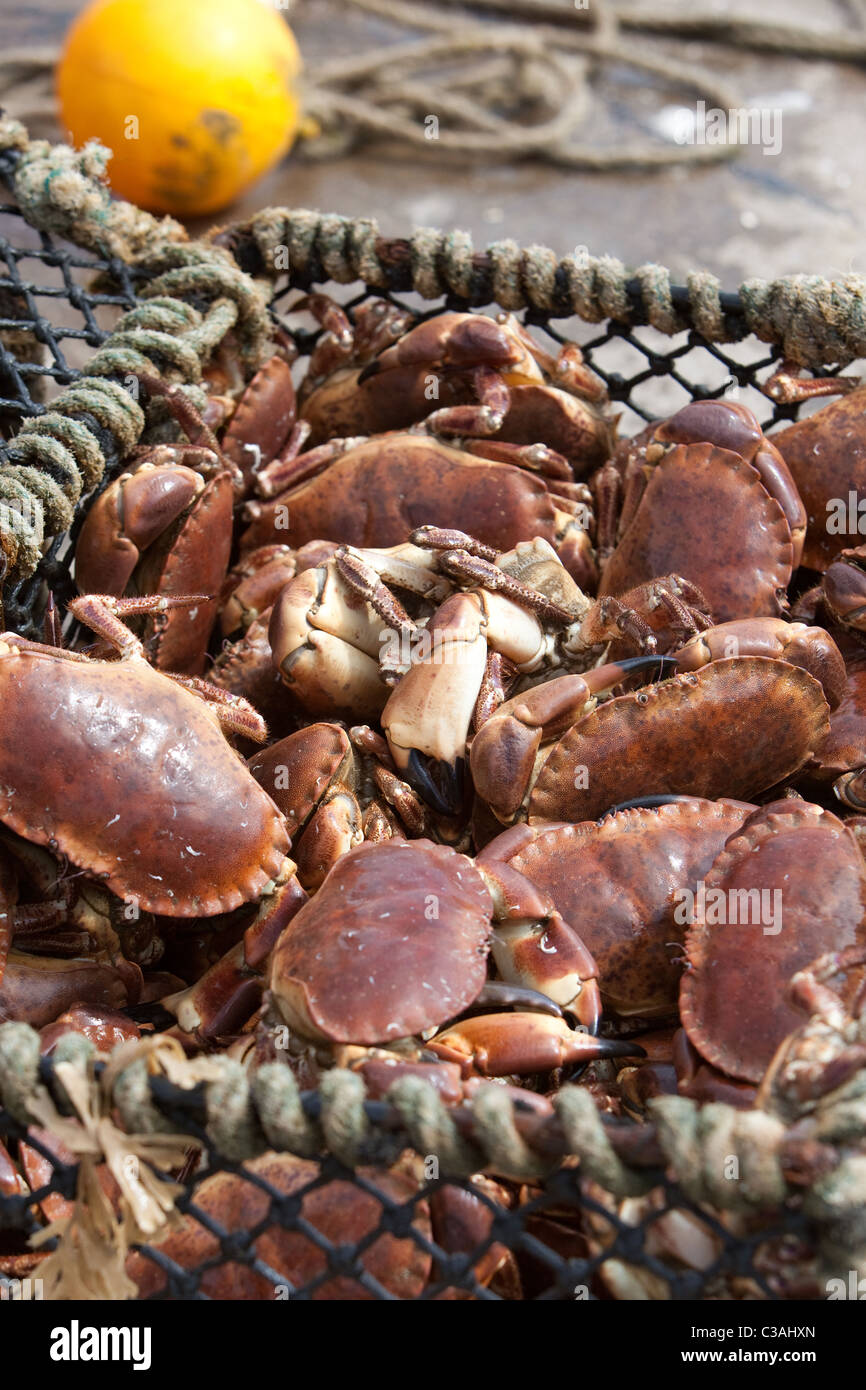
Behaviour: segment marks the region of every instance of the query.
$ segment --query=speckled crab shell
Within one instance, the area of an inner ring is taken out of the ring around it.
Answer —
[[[474,1000],[485,983],[491,932],[492,901],[480,875],[468,859],[449,848],[425,840],[393,841],[358,846],[338,860],[313,899],[304,905],[280,937],[271,959],[270,987],[276,1003],[289,1024],[305,1037],[372,1045],[418,1034],[454,1018]]]
[[[290,845],[284,820],[225,739],[206,703],[140,661],[74,661],[45,646],[16,647],[8,638],[0,646],[0,820],[22,836],[67,857],[122,898],[136,900],[142,910],[173,916],[203,916],[226,912],[257,898],[282,867]]]
[[[680,994],[681,1017],[689,1039],[705,1059],[731,1076],[758,1083],[784,1038],[803,1023],[803,1016],[789,1000],[787,987],[792,976],[822,954],[866,941],[866,865],[854,836],[832,813],[806,802],[782,801],[760,808],[728,842],[705,878],[705,893],[720,889],[726,894],[726,925],[710,920],[713,911],[710,898],[686,934],[686,951],[690,967],[683,976]],[[758,922],[733,923],[746,900],[731,895],[757,889],[779,893],[780,919],[773,917],[774,899],[768,898]]]
[[[827,733],[829,709],[820,684],[801,668],[771,658],[743,657],[716,660],[694,673],[686,673],[608,701],[580,720],[556,743],[541,768],[528,804],[528,823],[568,820],[574,822],[597,819],[613,806],[642,796],[672,794],[750,800],[763,790],[783,781],[805,764]]]
[[[257,1232],[253,1248],[260,1264],[270,1269],[291,1290],[318,1281],[311,1295],[316,1300],[372,1300],[376,1295],[345,1273],[326,1277],[329,1267],[325,1248],[302,1231],[285,1229],[276,1218],[268,1220],[271,1199],[264,1182],[284,1198],[299,1195],[301,1216],[326,1244],[336,1247],[350,1246],[361,1251],[358,1264],[394,1298],[417,1299],[428,1280],[432,1257],[424,1247],[431,1237],[428,1203],[418,1200],[412,1208],[411,1231],[399,1238],[385,1231],[375,1236],[382,1221],[384,1203],[407,1204],[417,1193],[417,1183],[405,1172],[365,1167],[358,1169],[358,1178],[370,1184],[370,1192],[349,1180],[319,1181],[319,1165],[284,1153],[267,1153],[245,1165],[241,1173],[221,1172],[205,1180],[195,1193],[196,1207],[230,1233]],[[186,1270],[205,1269],[197,1286],[202,1294],[217,1300],[271,1300],[275,1297],[274,1282],[246,1263],[220,1256],[220,1239],[191,1215],[185,1215],[159,1246],[163,1256]],[[166,1274],[154,1260],[135,1252],[128,1258],[127,1269],[143,1297],[165,1288]],[[382,1193],[382,1201],[377,1200],[374,1189]]]
[[[541,536],[555,546],[559,516],[552,496],[540,476],[508,464],[494,462],[462,452],[428,436],[394,432],[358,444],[316,476],[279,495],[272,503],[260,504],[257,517],[241,536],[242,550],[278,541],[296,547],[321,538],[362,548],[398,546],[417,526],[428,525],[461,529],[498,550],[507,551],[529,536]],[[278,530],[279,506],[288,507],[288,529]]]
[[[754,808],[746,803],[695,798],[659,806],[626,808],[597,822],[516,827],[506,833],[516,845],[507,862],[551,897],[557,909],[595,957],[604,1006],[622,1016],[662,1017],[675,1012],[681,972],[673,946],[684,939],[685,927],[674,920],[681,890],[694,890],[726,842]],[[486,851],[496,853],[496,840]]]
[[[866,386],[861,386],[849,394],[772,436],[771,440],[786,462],[799,490],[807,512],[807,530],[802,563],[812,569],[825,570],[831,560],[850,544],[850,532],[832,533],[827,524],[831,514],[828,503],[838,498],[847,505],[850,492],[854,492],[860,500],[866,499]]]
[[[790,528],[780,505],[767,491],[757,470],[735,453],[706,444],[676,446],[650,469],[647,485],[634,514],[602,572],[599,595],[619,595],[648,580],[670,574],[679,574],[701,589],[716,623],[753,616],[775,616],[783,611],[782,598],[792,575],[793,551]]]
[[[292,839],[302,829],[333,782],[350,775],[353,753],[348,735],[339,725],[328,723],[314,723],[255,753],[247,762],[251,773],[272,798],[286,818]]]

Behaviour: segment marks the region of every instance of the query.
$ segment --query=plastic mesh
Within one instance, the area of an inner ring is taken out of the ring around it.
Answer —
[[[405,1175],[387,1184],[377,1170],[350,1171],[330,1155],[314,1165],[288,1156],[245,1172],[216,1152],[177,1093],[161,1108],[194,1143],[177,1208],[185,1215],[182,1234],[164,1249],[142,1247],[134,1271],[147,1296],[158,1298],[452,1298],[565,1300],[579,1298],[800,1298],[818,1295],[808,1225],[796,1202],[746,1223],[696,1206],[660,1172],[651,1196],[617,1204],[566,1163],[543,1185],[442,1180],[431,1175],[429,1155],[404,1155]],[[7,441],[25,418],[42,413],[58,389],[76,378],[89,352],[100,345],[120,313],[136,304],[136,276],[120,261],[101,261],[32,230],[13,207],[0,208],[0,430]],[[590,327],[575,319],[553,322],[527,318],[535,332],[556,341],[576,340],[622,410],[621,431],[630,434],[649,418],[667,415],[690,399],[731,396],[751,407],[765,426],[797,416],[797,407],[775,405],[756,388],[779,361],[779,352],[749,338],[719,348],[690,331],[670,340],[649,328]],[[0,1273],[13,1297],[23,1277],[38,1278],[40,1257],[29,1252],[27,1240],[49,1218],[66,1211],[75,1191],[75,1165],[61,1161],[48,1137],[30,1134],[30,1169],[23,1161],[23,1132],[10,1116],[0,1111],[0,1137],[29,1179],[29,1192],[0,1181]],[[4,595],[6,627],[39,636],[41,605],[49,588],[61,606],[71,593],[69,535],[53,541],[35,577]],[[286,283],[273,297],[274,318],[296,336],[300,371],[317,335],[297,326],[290,309],[298,289]],[[407,295],[401,302],[426,315],[442,310]],[[725,303],[734,335],[739,321],[736,296]],[[338,293],[351,311],[368,293]],[[109,457],[106,483],[123,460]],[[303,1102],[314,1113],[317,1097],[310,1093]]]

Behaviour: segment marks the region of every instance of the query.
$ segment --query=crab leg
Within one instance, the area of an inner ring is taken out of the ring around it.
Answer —
[[[411,429],[431,434],[463,436],[486,436],[494,434],[502,427],[510,404],[510,392],[507,384],[500,374],[490,367],[478,366],[468,374],[479,403],[446,407],[436,410],[417,426]]]
[[[106,642],[124,659],[144,657],[143,645],[126,626],[121,617],[164,612],[179,607],[190,607],[210,600],[211,595],[195,594],[176,596],[149,596],[121,598],[106,594],[86,594],[71,600],[67,606],[72,615]]]
[[[642,1055],[643,1049],[633,1042],[595,1037],[585,1032],[572,1029],[565,1020],[536,1013],[515,1012],[473,1016],[449,1027],[430,1041],[426,1047],[443,1060],[456,1062],[461,1067],[464,1077],[473,1075],[492,1076],[531,1074],[582,1064],[601,1058]]]

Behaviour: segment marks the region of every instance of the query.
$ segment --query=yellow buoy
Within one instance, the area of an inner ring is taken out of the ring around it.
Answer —
[[[301,65],[297,45],[276,4],[263,0],[96,0],[86,8],[68,34],[57,73],[61,116],[74,144],[96,137],[115,152],[108,171],[110,184],[118,194],[150,210],[188,217],[211,213],[223,208],[279,160],[293,142],[299,123],[298,79]]]

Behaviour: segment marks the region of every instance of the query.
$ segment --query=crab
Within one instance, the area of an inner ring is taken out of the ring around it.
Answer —
[[[753,414],[744,407],[730,402],[706,401],[689,404],[663,424],[648,427],[596,475],[595,486],[599,522],[597,540],[601,577],[598,594],[616,596],[638,584],[675,571],[700,589],[716,621],[781,614],[786,608],[786,589],[802,553],[807,518],[794,481],[779,451],[763,435]]]
[[[820,806],[797,800],[782,800],[760,807],[730,839],[705,877],[703,897],[698,897],[693,921],[686,932],[686,968],[680,988],[680,1013],[688,1038],[703,1058],[728,1076],[754,1083],[760,1082],[782,1041],[798,1026],[797,1010],[787,996],[788,979],[820,955],[866,945],[866,866],[856,840],[839,819]]]
[[[319,1164],[284,1153],[268,1152],[234,1172],[221,1172],[205,1178],[195,1191],[195,1209],[204,1219],[185,1213],[163,1239],[152,1243],[157,1258],[136,1251],[127,1258],[127,1272],[144,1298],[165,1292],[168,1268],[203,1272],[198,1286],[202,1295],[215,1300],[271,1300],[292,1296],[301,1287],[315,1300],[369,1300],[381,1289],[388,1298],[414,1300],[421,1295],[432,1270],[430,1214],[427,1202],[419,1199],[419,1180],[406,1163],[389,1169],[360,1166],[356,1180],[322,1179]],[[220,1242],[213,1229],[226,1231],[229,1242],[254,1231],[255,1264],[220,1257]],[[269,1217],[273,1191],[285,1202],[298,1204],[304,1230],[290,1230]],[[384,1210],[404,1209],[412,1203],[406,1231],[399,1236],[380,1230]],[[350,1248],[358,1252],[353,1268],[338,1267],[327,1252]]]
[[[269,990],[274,1010],[296,1035],[320,1044],[392,1045],[402,1038],[435,1035],[430,1047],[451,1059],[456,1052],[464,1068],[485,1075],[538,1072],[599,1056],[623,1055],[629,1045],[592,1036],[601,1015],[596,971],[592,957],[546,896],[506,864],[473,861],[447,847],[420,840],[361,845],[338,860],[315,897],[298,912],[281,935],[269,961]],[[538,991],[592,1032],[577,1031],[554,1012],[498,1013],[460,1021],[460,1016],[479,998],[487,983],[487,958],[491,949],[505,985]]]
[[[475,1020],[459,1017],[475,1005],[500,1009],[502,1046],[497,1054],[488,1024],[477,1071],[481,1074],[530,1073],[599,1056],[626,1055],[635,1045],[594,1037],[601,1010],[594,960],[545,895],[504,865],[482,866],[445,845],[393,838],[358,846],[339,857],[313,898],[287,915],[285,926],[245,938],[190,987],[161,1001],[189,1037],[210,1038],[236,1031],[253,1015],[261,998],[262,975],[267,976],[266,1016],[278,1025],[288,1025],[300,1049],[322,1049],[330,1064],[350,1046],[366,1048],[415,1045],[445,1022],[470,1034]],[[501,980],[487,982],[487,959],[492,945]],[[521,1030],[500,1008],[516,1004],[521,1009]],[[579,1025],[576,1030],[561,1016],[564,1008]],[[557,1040],[559,1062],[552,1061],[552,1034]],[[472,1058],[462,1057],[464,1073],[473,1072]]]
[[[866,404],[866,386],[860,386],[832,404],[774,434],[771,441],[784,460],[801,494],[808,516],[808,523],[802,563],[812,570],[823,571],[843,550],[857,543],[866,532],[866,433],[864,429],[864,408]]]
[[[287,819],[299,883],[310,893],[319,888],[338,857],[360,843],[423,834],[429,830],[430,815],[422,802],[395,773],[384,740],[364,725],[347,732],[337,724],[313,723],[253,755],[248,762],[250,770]]]
[[[443,528],[462,527],[496,550],[506,551],[528,536],[541,536],[553,545],[564,565],[581,585],[592,585],[596,574],[591,541],[593,522],[590,493],[583,483],[574,483],[569,465],[545,445],[520,446],[494,441],[446,442],[424,433],[395,432],[367,439],[337,439],[289,462],[274,464],[260,474],[256,483],[265,500],[247,502],[243,512],[249,524],[239,537],[242,551],[279,542],[298,547],[317,539],[363,548],[385,548],[399,545],[415,527],[427,524]]]
[[[855,1076],[862,1076],[866,1067],[866,1017],[864,1013],[863,968],[866,964],[866,948],[862,943],[825,953],[792,976],[788,997],[795,1008],[810,1015],[781,1042],[761,1081],[755,1104],[791,1124],[818,1112],[837,1090],[848,1085]],[[844,994],[832,984],[838,978],[847,978]]]
[[[218,613],[217,595],[226,577],[232,540],[233,477],[210,449],[154,445],[132,470],[123,472],[99,495],[89,509],[77,542],[75,556],[76,581],[81,593],[103,593],[118,597],[141,594],[171,597],[203,590],[201,600],[194,606],[179,606],[150,611],[142,621],[142,639],[149,659],[159,669],[199,676],[204,671],[206,648]]]
[[[857,547],[842,549],[826,567],[819,584],[802,595],[793,606],[792,615],[812,619],[822,608],[830,623],[838,625],[854,634],[866,634],[866,544]]]
[[[310,423],[315,444],[343,435],[376,434],[420,424],[433,433],[461,436],[478,434],[521,447],[542,441],[570,464],[576,477],[586,473],[609,457],[615,439],[615,424],[608,412],[605,385],[586,365],[577,344],[564,344],[556,357],[543,350],[513,314],[501,313],[494,319],[478,313],[444,312],[401,332],[400,314],[366,305],[361,327],[362,342],[353,344],[352,324],[339,310],[324,310],[332,325],[326,363],[313,354],[308,380],[301,389],[301,416]],[[359,354],[361,370],[348,366],[345,355],[331,374],[321,368],[334,365],[333,345],[339,336],[346,354]],[[378,335],[371,337],[369,324],[378,316]]]
[[[841,700],[830,716],[828,733],[816,749],[807,771],[808,778],[822,790],[831,782],[834,794],[843,805],[856,812],[862,812],[866,806],[866,649],[846,631],[837,631],[838,642],[844,658],[845,682]]]
[[[712,801],[691,797],[673,797],[615,811],[598,821],[514,826],[489,843],[477,858],[481,865],[507,863],[548,896],[593,954],[599,969],[599,982],[604,1009],[633,1027],[675,1016],[681,971],[675,958],[676,945],[684,941],[684,921],[676,908],[704,877],[724,845],[754,809],[750,804],[727,800]]]
[[[256,473],[277,458],[285,447],[295,448],[298,442],[296,397],[290,365],[278,354],[274,354],[258,371],[243,389],[237,402],[233,404],[227,426],[222,432],[220,441],[223,454],[242,471],[245,486],[249,487]],[[301,440],[307,435],[305,429],[300,435]]]
[[[612,807],[639,797],[671,794],[746,800],[794,775],[809,762],[829,730],[829,706],[820,682],[802,668],[774,658],[745,656],[714,660],[700,669],[612,698],[570,726],[517,791],[497,775],[498,752],[495,736],[486,739],[484,724],[470,748],[470,769],[475,787],[502,824],[519,817],[533,824],[548,821],[582,821],[596,819]]]
[[[292,878],[285,820],[227,742],[222,730],[262,739],[266,734],[260,717],[249,705],[193,677],[168,677],[148,664],[143,646],[121,619],[199,600],[187,598],[127,598],[91,594],[71,601],[69,611],[109,646],[119,659],[101,660],[4,633],[0,639],[0,686],[4,715],[0,731],[0,820],[18,834],[67,858],[122,899],[134,901],[140,910],[178,917],[200,917],[227,911],[256,900],[277,881]]]

